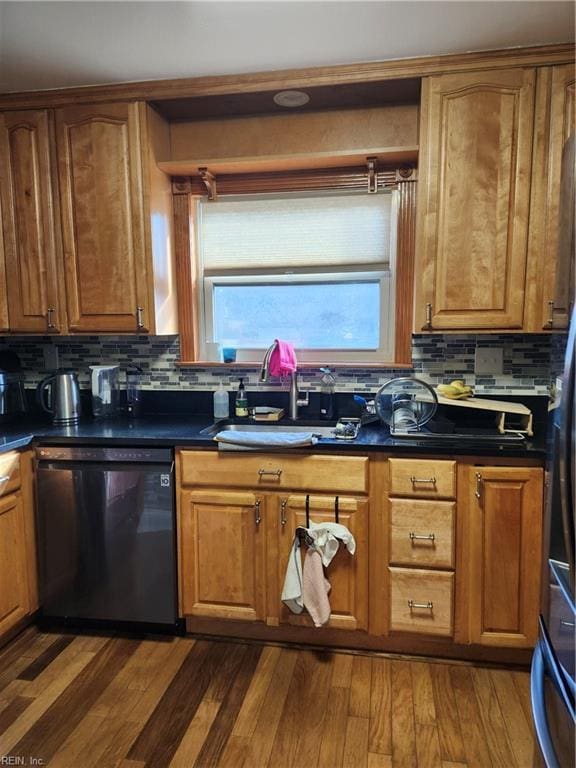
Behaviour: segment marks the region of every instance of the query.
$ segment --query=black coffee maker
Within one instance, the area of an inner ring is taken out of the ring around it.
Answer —
[[[26,400],[24,384],[24,377],[18,355],[10,350],[2,350],[0,354],[0,423],[10,423],[26,412]]]

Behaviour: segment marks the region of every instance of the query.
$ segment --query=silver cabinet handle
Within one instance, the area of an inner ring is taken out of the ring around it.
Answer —
[[[432,303],[426,303],[425,308],[425,323],[423,327],[424,330],[432,328]]]
[[[287,522],[286,515],[286,509],[288,500],[286,499],[282,499],[281,501],[280,516],[280,521],[282,526],[285,526]]]
[[[261,522],[261,518],[260,509],[261,502],[258,498],[258,500],[256,500],[254,504],[254,508],[255,522],[256,526],[259,526]]]
[[[51,307],[49,307],[46,314],[47,316],[47,328],[50,329],[55,329],[56,327],[53,321],[53,315],[55,311],[55,309]]]
[[[282,473],[282,469],[270,470],[268,470],[260,468],[259,470],[258,468],[258,474],[260,478],[264,476],[269,475],[274,477],[278,479],[280,478]]]
[[[555,302],[552,300],[548,300],[548,318],[545,324],[545,327],[552,328],[554,325],[554,320]]]
[[[482,483],[483,479],[481,473],[477,472],[476,473],[475,475],[476,479],[476,486],[475,495],[478,500],[482,499],[481,498],[482,492]]]
[[[143,307],[141,306],[137,306],[136,311],[137,328],[140,329],[144,328],[143,317]]]
[[[409,537],[412,542],[416,540],[424,540],[434,542],[435,540],[435,534],[431,533],[426,535],[417,534],[413,532],[409,532]]]
[[[408,606],[411,612],[414,609],[424,609],[432,611],[433,609],[433,602],[429,601],[425,603],[418,603],[412,600],[408,600]]]
[[[559,623],[559,630],[561,634],[573,634],[575,629],[575,623],[560,618]]]
[[[435,486],[437,481],[435,476],[428,478],[418,478],[412,475],[410,478],[412,485],[419,484],[431,484]]]

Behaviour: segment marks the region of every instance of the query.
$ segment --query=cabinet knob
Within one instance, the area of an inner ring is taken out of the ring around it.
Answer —
[[[410,476],[410,480],[413,486],[417,484],[430,484],[436,487],[436,477],[434,476],[427,478],[418,478],[414,476]]]
[[[53,321],[53,317],[55,310],[53,307],[49,307],[46,314],[47,320],[47,328],[51,330],[56,329],[56,326]]]
[[[137,306],[136,311],[137,328],[139,329],[143,329],[144,328],[143,317],[143,307],[141,306]]]
[[[287,499],[282,499],[281,501],[280,512],[280,521],[282,526],[285,526],[287,522],[286,515]]]
[[[258,470],[258,474],[260,478],[261,478],[268,475],[272,476],[278,479],[280,478],[282,473],[282,469],[270,470],[268,470],[261,468],[259,469]]]
[[[421,329],[426,330],[432,329],[432,303],[426,303],[425,308],[425,323]]]
[[[548,300],[548,318],[544,326],[548,328],[553,328],[554,324],[554,320],[555,302],[552,300]]]

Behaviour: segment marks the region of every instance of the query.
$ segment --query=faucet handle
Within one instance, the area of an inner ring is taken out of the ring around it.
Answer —
[[[297,405],[301,407],[309,406],[309,397],[310,393],[309,390],[302,391],[298,390]]]

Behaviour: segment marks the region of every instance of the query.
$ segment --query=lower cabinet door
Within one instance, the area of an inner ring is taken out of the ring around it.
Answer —
[[[20,494],[16,493],[0,498],[0,636],[12,628],[21,619],[29,613],[26,554],[26,541],[22,500]]]
[[[342,543],[329,566],[325,570],[325,575],[331,585],[328,597],[330,604],[330,619],[326,626],[332,629],[367,630],[368,618],[368,558],[367,545],[368,501],[349,497],[338,497],[338,516],[340,524],[348,528],[355,538],[356,544],[355,555],[351,554]],[[280,622],[300,626],[314,627],[314,623],[306,610],[299,614],[294,614],[280,600],[296,528],[306,526],[306,495],[293,495],[279,498],[279,520],[280,518],[278,573]],[[309,496],[309,518],[314,523],[335,522],[335,496]],[[303,565],[308,546],[302,541],[299,554]]]
[[[198,490],[181,492],[181,508],[180,577],[183,615],[255,621],[265,619],[265,526],[264,501],[255,494],[246,492]]]
[[[471,642],[486,645],[532,647],[537,639],[541,565],[543,487],[543,472],[540,468],[475,466],[470,468],[469,497],[470,557],[470,584],[469,589]]]

